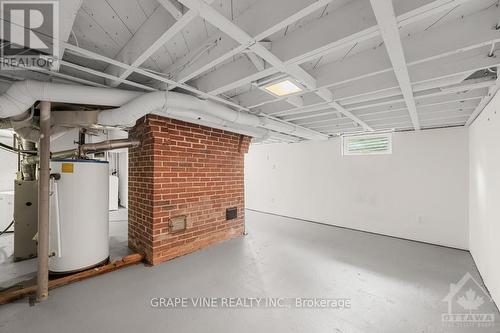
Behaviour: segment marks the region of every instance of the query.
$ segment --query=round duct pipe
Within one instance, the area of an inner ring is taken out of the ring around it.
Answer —
[[[270,130],[288,135],[290,140],[296,140],[296,137],[314,140],[324,140],[329,139],[327,135],[296,125],[241,111],[236,111],[208,100],[203,100],[191,95],[168,91],[161,91],[146,93],[118,89],[91,87],[27,80],[15,82],[0,98],[0,118],[14,117],[24,113],[37,101],[43,100],[55,102],[115,106],[119,108],[99,112],[98,123],[102,125],[121,126],[129,127],[135,125],[135,121],[145,115],[150,113],[195,123],[262,138],[271,135]]]

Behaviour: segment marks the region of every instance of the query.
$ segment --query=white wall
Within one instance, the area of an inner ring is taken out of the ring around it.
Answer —
[[[114,153],[108,153],[108,158],[110,154],[118,157],[115,159],[106,158],[110,163],[110,173],[113,171],[118,171],[117,175],[119,178],[119,194],[120,202],[122,207],[128,208],[128,149],[118,149],[111,151]],[[79,140],[79,129],[71,129],[71,130],[51,142],[51,151],[59,151],[78,148],[75,142]],[[87,135],[86,142],[90,143],[95,142],[100,142],[106,140],[124,139],[128,138],[128,132],[120,130],[109,130],[106,134],[94,135]]]
[[[5,191],[13,191],[14,185],[14,181],[16,176],[17,168],[17,155],[2,149],[0,149],[0,192]],[[0,142],[12,146],[13,142],[12,138],[0,136]]]
[[[51,152],[55,152],[67,150],[72,149],[76,149],[78,144],[74,143],[79,140],[79,130],[75,128],[71,129],[67,132],[55,139],[51,140]]]
[[[470,207],[469,215],[470,229],[470,250],[484,281],[496,303],[500,305],[500,266],[498,258],[500,254],[500,121],[498,112],[500,105],[500,94],[497,94],[469,129],[470,143]]]
[[[341,226],[464,249],[468,249],[468,141],[467,130],[462,128],[396,133],[393,137],[393,155],[341,156],[340,139],[336,138],[325,142],[308,142],[293,144],[252,145],[245,161],[246,208]]]
[[[120,205],[125,208],[128,208],[128,149],[125,149],[125,151],[119,154],[118,158],[119,182],[119,193]]]

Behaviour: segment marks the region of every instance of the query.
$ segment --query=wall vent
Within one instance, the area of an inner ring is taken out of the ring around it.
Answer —
[[[226,208],[226,220],[230,220],[238,218],[237,217],[237,207]]]
[[[186,228],[186,216],[184,215],[180,216],[177,216],[170,219],[169,228],[170,226],[170,232],[175,232],[184,231]]]

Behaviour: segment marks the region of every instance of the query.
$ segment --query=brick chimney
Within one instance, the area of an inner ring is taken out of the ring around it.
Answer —
[[[145,254],[149,263],[156,264],[240,235],[244,234],[244,155],[248,150],[250,138],[242,135],[153,115],[149,115],[138,120],[130,135],[141,139],[143,145],[129,151],[129,247],[137,251]]]

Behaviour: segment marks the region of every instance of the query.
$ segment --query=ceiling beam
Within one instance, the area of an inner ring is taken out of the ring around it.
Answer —
[[[278,116],[280,117],[286,115],[290,115],[302,113],[319,111],[330,108],[331,106],[326,102],[319,102],[321,103],[316,103],[311,105],[307,105],[299,108],[292,108],[275,112],[264,112],[274,116]],[[266,111],[270,111],[272,109],[270,109]]]
[[[265,62],[254,53],[249,51],[250,52],[246,52],[245,54],[249,60],[250,60],[257,70],[262,71],[265,69]]]
[[[320,40],[320,44],[326,38],[337,40],[346,35],[350,35],[359,31],[359,30],[376,24],[375,20],[369,17],[374,17],[369,8],[367,9],[363,0],[355,0],[339,8],[320,18],[314,21],[320,21],[328,24],[323,25],[322,29],[312,34],[308,34],[309,39],[294,40],[293,43],[298,43],[301,45],[292,45],[292,43],[286,43],[286,45],[282,45],[281,41],[290,39],[288,37],[277,40],[278,45],[273,43],[273,53],[286,62],[289,60],[289,52],[298,47],[301,49],[301,54],[311,50],[310,44]],[[307,30],[306,26],[310,28],[311,24],[308,24],[302,29],[296,30]],[[297,31],[293,30],[290,35],[295,35]],[[227,89],[232,89],[232,87],[227,87]],[[376,33],[376,29],[372,30]],[[327,35],[324,31],[328,31]],[[298,62],[292,64],[299,64]],[[324,37],[328,35],[330,37]],[[337,22],[334,24],[330,23]]]
[[[370,0],[384,43],[393,67],[393,69],[406,102],[410,115],[415,130],[420,130],[420,126],[414,97],[412,87],[401,40],[394,10],[392,0]]]
[[[147,47],[140,53],[137,56],[130,64],[132,67],[126,70],[118,76],[118,80],[115,80],[112,84],[113,88],[117,86],[125,80],[130,74],[134,72],[134,68],[138,68],[140,66],[145,62],[156,52],[162,47],[170,40],[179,33],[190,23],[198,16],[197,11],[190,10],[181,17],[150,45]],[[135,44],[137,37],[136,39],[135,35],[123,49],[136,48]]]
[[[259,56],[272,66],[276,67],[281,71],[290,75],[296,80],[307,88],[310,89],[316,89],[316,80],[298,65],[286,66],[273,54],[263,45],[253,40],[251,36],[242,29],[237,26],[230,20],[216,10],[203,0],[180,0],[181,3],[190,8],[197,11],[199,15],[243,46]],[[283,121],[268,115],[262,115],[265,117],[276,120]],[[306,128],[304,129],[311,130]]]
[[[106,79],[113,80],[117,79],[117,77],[100,71],[94,70],[90,68],[82,66],[66,61],[61,61],[61,65],[64,66],[75,69],[79,71],[83,72]],[[157,90],[153,88],[139,83],[127,80],[124,80],[123,83],[130,86],[142,89],[146,91],[155,91]]]
[[[287,63],[292,63],[301,64],[340,49],[351,46],[357,43],[380,36],[380,32],[377,26],[377,22],[370,7],[366,6],[366,1],[354,0],[345,6],[350,10],[342,13],[340,10],[336,16],[332,15],[319,20],[322,24],[314,24],[310,27],[305,27],[289,34],[284,38],[275,42],[274,48],[281,51],[276,54],[284,59]],[[426,4],[397,16],[397,25],[401,28],[447,11],[471,0],[420,0]],[[400,7],[414,7],[414,0],[398,0]],[[313,39],[309,37],[312,35],[320,35],[320,38]],[[289,45],[286,49],[281,47],[281,43]],[[328,30],[329,34],[321,33]],[[342,22],[342,26],[337,25]],[[309,51],[304,53],[304,49]]]
[[[175,24],[176,20],[174,17],[167,12],[163,6],[159,5],[154,11],[138,29],[134,34],[114,57],[117,62],[124,63],[128,65],[132,64],[149,48],[171,27]],[[114,66],[108,66],[105,70],[106,73],[120,77],[129,68],[124,68],[120,66],[112,65]],[[117,84],[117,82],[111,81],[110,84]]]
[[[452,111],[461,112],[464,110],[473,110],[478,104],[481,97],[477,97],[475,98],[471,98],[466,101],[456,100],[452,100],[434,103],[423,104],[418,106],[418,110],[420,114],[433,114],[442,112],[446,111],[448,112]],[[403,107],[404,108],[392,109],[386,109],[383,111],[374,112],[358,113],[358,116],[366,121],[370,121],[373,117],[382,119],[384,118],[391,117],[395,114],[399,114],[408,117],[407,108]],[[306,123],[301,123],[301,125],[306,125]]]
[[[443,84],[439,80],[451,77],[455,77],[459,74],[472,72],[493,67],[497,67],[500,63],[500,59],[492,57],[487,57],[487,49],[480,49],[469,52],[466,52],[449,57],[439,59],[423,64],[414,65],[410,69],[410,75],[413,80],[413,91],[428,89],[434,87],[447,86]],[[395,82],[393,75],[389,75],[386,73],[348,84],[344,87],[337,87],[338,96],[335,96],[340,100],[344,100],[348,97],[360,96],[369,92],[374,92],[373,86],[369,85],[374,83],[380,84],[377,90],[387,89],[397,87],[397,82]]]
[[[323,116],[334,116],[338,118],[337,116],[341,113],[337,111],[332,112],[332,110],[327,110],[329,111],[325,111],[318,113],[312,114],[308,114],[297,116],[293,116],[289,118],[287,118],[284,120],[291,121],[298,121],[311,118]],[[302,124],[307,126],[310,123],[302,123]],[[329,108],[331,108],[330,105]]]
[[[116,60],[108,58],[104,56],[96,54],[90,51],[82,49],[76,46],[67,43],[67,47],[71,52],[107,62],[111,64],[125,68],[129,67],[130,65],[118,62]],[[51,72],[41,68],[36,68],[37,71],[45,72],[50,75],[54,75],[58,77],[65,78],[77,82],[94,86],[98,86],[106,88],[109,87],[94,82],[81,79],[57,72]],[[216,96],[212,96],[184,84],[178,84],[181,88],[189,91],[199,96],[209,98],[219,102],[232,103],[228,101],[222,100]],[[289,122],[269,115],[261,115],[266,118],[271,119],[303,129],[313,133],[320,134],[327,138],[328,136],[315,130],[295,124]],[[153,75],[153,78],[159,80],[166,80],[168,84],[170,80],[162,78],[162,77],[140,69],[138,72],[145,75]],[[66,62],[65,65],[71,64],[69,65],[80,70],[84,70],[84,68],[80,66]],[[280,137],[280,133],[273,131],[271,135],[276,137]],[[92,74],[98,75],[99,71]],[[105,74],[101,73],[101,75],[108,75],[110,74]],[[156,90],[150,87],[148,88],[150,89]],[[235,106],[239,106],[236,103]]]
[[[470,126],[474,121],[481,113],[484,109],[491,101],[496,95],[500,89],[500,78],[497,78],[495,85],[489,88],[488,93],[487,95],[483,97],[478,105],[467,120],[465,125]],[[497,67],[497,73],[500,68],[500,67]]]
[[[368,39],[380,36],[376,20],[370,7],[362,0],[353,0],[344,6],[308,24],[289,33],[284,37],[273,42],[273,52],[287,64],[301,64],[318,58],[323,55],[349,47]],[[214,94],[220,94],[272,74],[268,71],[259,73],[247,73],[243,72],[235,80],[223,79],[212,80],[211,77],[215,72],[210,73],[196,80],[196,85],[201,89]],[[449,0],[445,2],[440,0],[431,2],[423,6],[398,16],[398,24],[401,28],[413,22],[421,20],[441,12],[465,2],[466,0],[455,1]],[[462,35],[457,33],[449,39],[452,43],[456,43],[460,40],[457,36],[468,40],[475,40],[467,37],[476,30],[470,29]],[[441,44],[447,45],[448,39],[443,39],[435,44],[434,48],[439,48]],[[421,56],[417,55],[417,59],[421,59],[425,54]],[[223,65],[218,71],[223,69],[227,65]],[[442,28],[438,26],[430,30]],[[424,51],[428,48],[420,48]],[[479,26],[483,27],[485,22]],[[324,31],[330,32],[326,35]],[[498,16],[494,19],[498,20]],[[217,48],[213,50],[217,52]]]
[[[410,74],[413,79],[413,87],[414,91],[437,88],[451,84],[461,82],[460,81],[444,83],[450,78],[459,78],[466,74],[480,70],[500,66],[500,58],[488,57],[489,48],[480,48],[480,49],[464,52],[448,57],[437,59],[426,63],[422,63],[409,67]],[[335,87],[334,93],[335,99],[342,104],[364,101],[399,95],[401,95],[398,82],[392,72],[383,72],[376,75],[373,75],[344,84]],[[256,93],[254,90],[233,97],[240,104],[252,108],[262,105],[265,102],[269,103],[275,102],[267,97]],[[325,70],[323,81],[318,81],[318,86],[321,88],[329,86],[334,83],[337,72]],[[265,110],[273,109],[270,103]],[[262,111],[262,106],[259,106],[259,111]]]
[[[278,70],[291,75],[298,81],[310,89],[315,89],[315,81],[313,77],[297,65],[287,66],[277,57],[250,35],[203,0],[180,0],[181,3],[190,8],[198,12],[200,16],[217,28],[240,44],[244,49],[248,49],[252,51]]]
[[[373,101],[377,101],[376,103],[380,102],[383,98],[392,98],[397,97],[396,99],[392,99],[392,101],[397,102],[401,101],[404,102],[404,98],[398,98],[402,94],[398,86],[393,88],[377,91],[370,94],[365,94],[361,97],[343,98],[342,100],[349,110],[352,106],[350,105],[360,104],[366,102],[371,102],[370,106],[373,105]],[[327,103],[318,103],[309,105],[299,108],[293,108],[278,110],[276,110],[276,104],[269,104],[260,108],[261,112],[276,116],[284,117],[292,116],[298,114],[309,113],[322,110],[329,107]],[[415,92],[423,91],[437,88],[443,86],[447,86],[463,81],[462,75],[460,75],[460,81],[448,81],[448,78],[433,81],[423,84],[415,84],[413,88]],[[447,94],[451,92],[439,92],[442,94]],[[415,96],[415,99],[419,99],[419,96]],[[447,82],[444,84],[441,82]]]
[[[448,98],[446,97],[450,96],[458,96],[453,100],[459,101],[463,101],[467,100],[471,97],[476,98],[484,96],[484,91],[485,90],[481,89],[466,93],[459,93],[443,91],[439,89],[431,89],[433,90],[422,91],[422,93],[415,97],[417,108],[421,106],[424,103],[420,101],[431,98],[438,99]],[[404,98],[400,94],[394,98],[393,97],[389,98],[371,101],[363,103],[347,104],[346,103],[346,107],[351,111],[356,111],[370,109],[370,108],[386,106],[389,107],[397,103],[406,106]]]
[[[493,77],[483,77],[485,78],[471,79],[465,81],[467,82],[462,82],[458,84],[455,84],[442,87],[440,89],[445,92],[454,92],[456,93],[468,91],[476,89],[486,88],[490,88],[492,86],[496,85],[496,79]]]
[[[352,120],[354,120],[357,124],[361,125],[364,130],[369,131],[373,131],[373,128],[369,126],[366,122],[362,120],[346,109],[337,102],[334,101],[330,103],[335,109]]]
[[[422,121],[429,119],[429,118],[442,117],[469,116],[473,109],[474,108],[467,108],[465,109],[448,109],[440,110],[435,112],[421,113],[420,114]],[[365,121],[386,121],[394,119],[408,119],[408,114],[404,112],[404,114],[384,116],[380,117],[381,116],[369,118],[365,117]]]
[[[277,57],[265,47],[253,38],[246,32],[209,5],[205,2],[201,0],[180,0],[183,4],[192,9],[197,10],[202,17],[216,27],[239,43],[252,51],[278,70],[291,76],[309,90],[316,90],[316,80],[308,73],[298,65],[286,65]],[[367,130],[371,130],[368,125],[350,113],[345,111],[338,103],[334,102],[333,97],[328,90],[326,97],[323,91],[317,91],[318,96],[324,99],[328,102],[335,103],[337,110],[353,120]]]
[[[70,37],[77,14],[82,4],[83,0],[64,0],[59,2],[59,39],[62,41],[68,41],[69,37]],[[62,59],[65,51],[64,45],[59,45],[59,59]],[[56,69],[58,65],[56,61]]]
[[[178,20],[183,16],[182,12],[177,6],[177,5],[172,2],[172,0],[156,0],[177,20]]]
[[[483,47],[500,41],[500,31],[491,28],[493,23],[497,21],[500,16],[500,9],[496,8],[493,10],[481,12],[401,39],[407,61],[407,66],[412,67],[424,63]],[[374,50],[364,51],[341,62],[324,65],[311,73],[319,82],[320,86],[326,85],[330,86],[344,84],[365,77],[392,70],[391,64],[387,57],[384,49],[381,47]],[[334,81],[325,76],[334,71],[337,77]]]
[[[425,108],[434,106],[439,107],[453,103],[453,106],[446,106],[458,109],[466,107],[471,107],[471,102],[475,106],[478,100],[485,96],[481,88],[464,93],[452,93],[443,91],[426,93],[416,97],[417,101],[417,108],[419,111]],[[376,103],[369,105],[365,105],[362,107],[355,107],[347,105],[344,107],[349,111],[354,113],[363,120],[367,116],[397,112],[408,111],[403,99],[398,98],[382,103]],[[330,106],[326,106],[319,110],[307,111],[283,116],[283,119],[289,121],[298,121],[325,116],[332,113],[322,111]],[[307,125],[309,122],[301,122],[301,125]]]
[[[343,98],[342,100],[344,104],[351,104],[367,102],[375,100],[379,100],[384,98],[388,98],[396,96],[401,96],[401,91],[398,86],[394,86],[389,88],[380,90],[372,91],[368,93],[364,93],[360,95],[356,95],[352,97]],[[458,73],[460,74],[454,75],[446,76],[432,80],[419,83],[415,83],[413,86],[413,91],[416,93],[422,91],[439,88],[443,86],[447,86],[460,83],[465,79],[463,73]],[[467,72],[468,77],[472,72]],[[401,99],[404,101],[404,98]]]
[[[251,44],[258,42],[276,32],[310,14],[333,1],[331,0],[260,0],[255,3],[238,17],[231,22],[244,30],[249,36],[253,36],[249,42]],[[195,63],[178,72],[175,77],[177,81],[182,82],[188,81],[198,76],[238,54],[244,51],[249,46],[244,43],[240,43],[233,38],[228,38],[224,32],[219,32],[206,39],[204,43],[209,43],[217,40],[217,45],[209,54],[205,54]],[[167,68],[166,73],[174,73],[195,55],[191,52]]]
[[[248,108],[242,106],[238,104],[220,97],[211,95],[190,86],[186,84],[179,84],[176,82],[163,76],[156,74],[141,68],[133,68],[133,71],[137,73],[153,79],[163,83],[171,85],[175,85],[198,96],[213,100],[221,103],[227,105],[231,106],[237,109],[242,110],[248,111]],[[74,54],[91,58],[97,60],[125,69],[132,69],[130,65],[79,47],[68,43],[65,44],[66,48]]]
[[[169,84],[174,84],[181,88],[201,97],[203,97],[217,101],[234,107],[240,110],[248,111],[249,110],[237,104],[221,98],[217,96],[210,95],[185,84],[180,84],[171,80],[139,68],[135,68],[134,71],[138,73]],[[132,66],[129,65],[96,53],[77,47],[66,42],[66,47],[74,53],[78,55],[82,55],[123,68],[128,69]],[[263,117],[301,128],[312,133],[323,135],[326,139],[328,136],[324,134],[302,126],[294,124],[272,116],[263,114]]]
[[[364,131],[373,131],[373,129],[365,122],[346,109],[346,108],[336,101],[334,99],[333,95],[330,90],[326,89],[317,89],[316,94],[325,100],[327,104],[335,109],[340,113],[346,117],[350,119],[362,127]]]
[[[449,111],[454,110],[458,112],[462,110],[474,109],[482,97],[475,97],[477,98],[472,98],[465,101],[459,100],[452,100],[435,103],[424,104],[417,106],[419,113],[438,113],[442,111]],[[283,118],[287,121],[292,121],[303,126],[309,126],[310,124],[323,122],[326,118],[331,118],[332,112],[320,112],[320,113],[305,115],[299,117],[295,116]],[[408,117],[408,112],[406,106],[399,108],[391,108],[388,106],[381,111],[367,112],[362,113],[357,111],[356,115],[365,121],[369,121],[371,117],[377,117],[384,118],[384,116],[391,116],[398,113],[407,117]]]
[[[453,107],[457,109],[464,107],[471,107],[471,105],[476,106],[479,100],[484,97],[484,92],[479,92],[476,96],[470,95],[470,97],[461,97],[463,96],[452,97],[448,99],[439,99],[429,95],[424,97],[428,98],[428,99],[417,104],[417,108],[420,109],[425,108],[426,110],[432,107],[446,107],[450,108]],[[396,101],[392,104],[376,105],[370,106],[369,108],[357,109],[350,109],[350,111],[355,112],[358,116],[362,118],[367,115],[371,114],[388,113],[407,110],[404,100],[402,101]],[[289,120],[286,117],[285,120]]]
[[[40,67],[34,67],[29,70],[32,71],[37,72],[45,74],[49,76],[63,79],[67,81],[98,87],[106,88],[108,86],[106,86],[102,84],[91,81],[84,79],[83,79],[66,74],[55,71],[51,71],[47,69]]]

